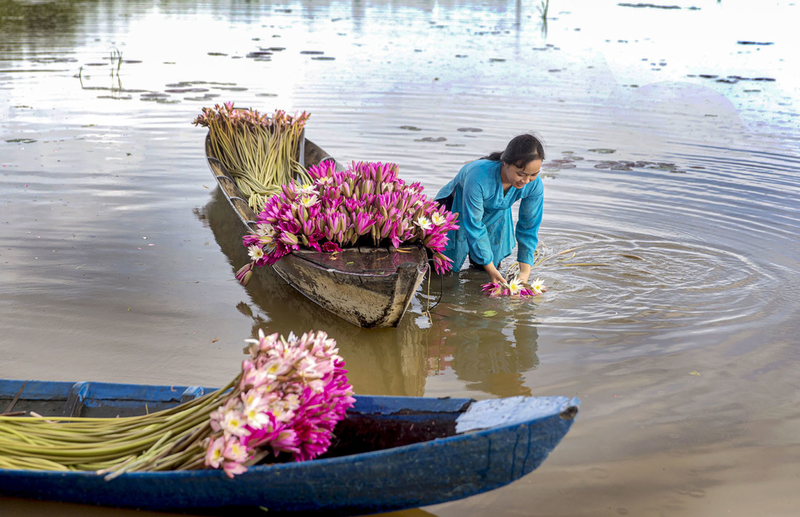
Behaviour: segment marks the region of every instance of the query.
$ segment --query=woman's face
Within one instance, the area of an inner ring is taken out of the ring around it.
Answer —
[[[521,189],[531,181],[536,179],[540,171],[542,163],[542,160],[535,160],[528,163],[524,168],[520,168],[513,164],[506,164],[506,181],[516,188]]]

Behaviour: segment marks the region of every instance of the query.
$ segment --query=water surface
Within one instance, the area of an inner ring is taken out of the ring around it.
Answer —
[[[324,330],[337,339],[357,393],[485,398],[516,395],[579,396],[583,407],[570,433],[539,470],[508,487],[480,496],[397,515],[688,516],[794,514],[800,503],[797,493],[800,421],[797,396],[800,193],[800,79],[794,50],[800,42],[791,22],[800,8],[795,3],[677,2],[675,10],[605,1],[553,1],[546,27],[531,1],[305,1],[257,4],[234,2],[0,2],[0,373],[4,378],[222,385],[237,373],[244,339],[258,332]],[[501,148],[515,134],[534,130],[545,138],[548,156],[543,172],[546,195],[540,252],[548,258],[536,271],[550,290],[532,301],[486,299],[479,289],[486,275],[470,269],[424,285],[398,329],[360,330],[322,311],[265,269],[244,289],[233,274],[247,260],[235,219],[215,188],[202,153],[205,131],[190,124],[202,108],[227,101],[269,112],[276,108],[311,112],[306,135],[340,160],[394,161],[407,181],[420,181],[432,195],[467,161]],[[0,498],[3,515],[141,515],[145,514]],[[430,320],[424,311],[442,293]]]

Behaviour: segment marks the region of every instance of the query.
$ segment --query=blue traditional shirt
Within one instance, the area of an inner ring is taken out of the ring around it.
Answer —
[[[456,176],[436,194],[436,200],[442,200],[453,194],[451,211],[459,213],[459,229],[448,232],[448,241],[444,254],[453,261],[453,270],[458,272],[469,254],[480,266],[492,263],[498,268],[501,261],[510,255],[515,245],[518,244],[517,261],[533,265],[535,249],[538,243],[538,233],[543,211],[543,181],[538,177],[520,190],[512,186],[504,193],[500,172],[503,162],[480,159],[464,165]],[[511,207],[521,199],[518,220],[515,233]]]

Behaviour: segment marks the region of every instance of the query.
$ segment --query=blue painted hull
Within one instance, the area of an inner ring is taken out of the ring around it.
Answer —
[[[360,427],[373,439],[374,429],[386,429],[398,446],[299,463],[285,463],[256,466],[231,480],[217,470],[128,473],[108,482],[94,473],[14,470],[0,470],[0,495],[159,511],[209,513],[266,509],[272,512],[298,512],[319,510],[342,515],[364,514],[425,506],[463,498],[508,484],[537,468],[569,430],[579,402],[565,397],[521,397],[476,402],[466,399],[445,399],[361,396],[345,421],[354,427],[341,433],[358,436]],[[89,414],[104,408],[126,408],[132,412],[149,400],[148,411],[173,405],[205,391],[201,388],[84,383],[28,382],[18,403],[32,407],[46,403],[57,406],[60,400]],[[22,386],[22,381],[0,381],[0,411]],[[413,429],[429,429],[429,437]]]

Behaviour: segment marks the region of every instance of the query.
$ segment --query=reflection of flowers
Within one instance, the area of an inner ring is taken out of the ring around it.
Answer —
[[[421,243],[431,253],[437,273],[442,273],[452,267],[451,260],[443,254],[449,230],[458,228],[456,222],[457,216],[423,194],[423,187],[418,183],[407,184],[398,177],[397,165],[368,162],[353,163],[346,171],[337,171],[333,161],[326,161],[308,170],[313,183],[300,185],[293,182],[282,185],[282,193],[269,198],[260,214],[257,231],[244,237],[243,242],[250,250],[252,264],[260,266],[272,264],[303,245],[320,251],[331,252],[368,242],[375,246],[390,244],[398,248],[402,243]],[[237,279],[244,284],[251,276],[251,268],[237,272]],[[263,255],[259,257],[252,247],[263,248]]]
[[[250,340],[250,358],[243,362],[240,379],[222,406],[210,414],[213,433],[206,441],[205,465],[214,468],[223,468],[229,478],[246,471],[246,465],[260,452],[271,452],[276,456],[283,452],[291,454],[296,461],[311,460],[328,449],[335,424],[344,418],[347,409],[353,406],[355,400],[344,369],[344,360],[339,356],[335,341],[322,332],[304,334],[299,338],[292,334],[286,339],[275,334],[267,336],[259,329],[259,338]]]

